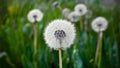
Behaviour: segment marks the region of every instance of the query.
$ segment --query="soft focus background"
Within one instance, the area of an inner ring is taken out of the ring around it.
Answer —
[[[49,48],[45,43],[43,35],[44,31],[44,29],[49,22],[55,19],[61,18],[64,19],[61,9],[55,8],[52,5],[55,0],[0,0],[0,68],[34,68],[33,65],[33,61],[32,57],[33,53],[33,24],[28,21],[27,18],[27,14],[31,9],[38,8],[44,13],[44,17],[42,21],[38,23],[38,28],[37,26],[38,32],[38,43],[37,47],[38,51],[36,57],[37,62],[38,64],[38,68],[57,68],[59,67],[58,62],[58,52]],[[67,50],[62,52],[63,62],[63,68],[93,68],[97,41],[98,34],[91,29],[91,24],[92,20],[98,16],[102,16],[106,18],[109,22],[109,24],[108,28],[104,33],[103,39],[102,56],[102,61],[101,68],[120,68],[120,4],[119,6],[120,0],[58,0],[62,8],[68,8],[72,11],[73,11],[76,4],[81,3],[85,3],[88,8],[88,9],[92,11],[92,14],[91,14],[89,19],[87,19],[89,31],[87,32],[83,31],[79,33],[79,27],[79,22],[74,23],[76,27],[77,31],[77,35],[78,35],[75,41],[71,48],[67,49]],[[81,22],[83,22],[86,20],[84,15]],[[79,43],[78,39],[79,40],[81,41]]]

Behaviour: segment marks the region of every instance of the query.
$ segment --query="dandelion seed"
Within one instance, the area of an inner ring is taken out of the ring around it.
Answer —
[[[85,16],[86,19],[88,19],[92,17],[92,11],[88,10]]]
[[[88,10],[85,16],[84,27],[85,31],[88,32],[88,18],[89,20],[92,16],[92,12],[89,10]]]
[[[52,5],[53,7],[57,7],[61,4],[57,1],[56,1],[55,2],[54,1]]]
[[[80,4],[76,5],[74,9],[77,14],[77,15],[81,16],[86,14],[87,12],[87,7],[83,4]]]
[[[59,2],[58,1],[54,1],[56,2],[53,2],[52,7],[55,8],[59,8],[61,11],[62,9]]]
[[[29,21],[33,23],[35,23],[36,20],[37,22],[42,20],[43,16],[43,13],[38,9],[34,9],[30,11],[29,10],[28,16],[27,16]]]
[[[75,29],[74,25],[70,23],[71,22],[64,20],[59,19],[52,21],[46,28],[44,33],[44,37],[46,42],[50,48],[52,48],[56,50],[60,49],[64,50],[70,47],[71,45],[72,44],[73,44],[75,37],[76,33],[75,35]]]
[[[79,21],[79,17],[76,12],[71,12],[68,16],[68,18],[71,22],[75,22]]]
[[[95,32],[104,31],[106,30],[108,25],[108,21],[103,17],[99,17],[95,18],[92,22],[91,27],[92,25],[92,28]]]
[[[70,10],[68,8],[64,8],[62,11],[62,15],[67,19],[69,14],[70,14]]]

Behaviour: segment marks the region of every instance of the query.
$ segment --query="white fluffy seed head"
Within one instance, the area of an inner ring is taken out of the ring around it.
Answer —
[[[95,18],[92,22],[91,27],[92,25],[92,28],[95,32],[104,31],[107,29],[108,25],[108,21],[103,17],[99,17]]]
[[[36,20],[37,22],[42,20],[43,16],[43,13],[38,9],[34,9],[30,11],[29,12],[27,16],[28,20],[33,23],[35,23]]]
[[[70,23],[71,22],[64,20],[59,19],[52,21],[46,28],[44,34],[44,38],[49,47],[55,49],[56,50],[60,48],[60,49],[65,50],[70,47],[73,43],[75,38],[76,33],[74,32],[76,32],[75,29],[74,25]],[[55,32],[59,30],[60,31],[64,31],[64,33],[60,34],[62,36],[61,40],[61,44],[60,41],[57,37],[56,38]]]
[[[77,4],[74,9],[78,14],[80,16],[85,15],[87,12],[87,7],[83,4]]]
[[[55,8],[61,5],[60,4],[58,1],[54,1],[56,2],[53,2],[52,7]]]
[[[70,14],[70,10],[68,8],[64,8],[62,11],[62,15],[67,19],[69,14]]]
[[[72,12],[68,15],[68,20],[72,21],[70,22],[75,22],[79,21],[79,17],[77,13],[74,11]]]
[[[88,10],[85,16],[86,19],[90,19],[92,16],[92,11]]]

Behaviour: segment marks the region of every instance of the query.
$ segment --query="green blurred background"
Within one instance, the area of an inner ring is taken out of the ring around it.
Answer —
[[[0,68],[34,68],[32,56],[33,54],[33,24],[28,21],[27,18],[27,13],[32,9],[36,8],[41,9],[41,10],[44,14],[43,20],[37,24],[38,35],[38,39],[37,48],[38,49],[36,57],[37,63],[38,68],[57,68],[59,67],[58,60],[58,52],[49,48],[45,43],[43,35],[44,31],[44,29],[49,22],[55,19],[61,18],[64,19],[61,9],[55,8],[52,5],[55,0],[0,0]],[[104,32],[103,36],[102,59],[101,68],[120,68],[120,9],[119,0],[58,0],[62,8],[68,8],[72,11],[73,11],[76,4],[81,3],[85,3],[88,8],[88,9],[92,11],[92,15],[91,16],[87,21],[89,25],[88,26],[89,29],[88,32],[83,31],[79,32],[79,26],[79,22],[74,23],[76,27],[77,32],[77,36],[75,42],[72,46],[72,47],[66,50],[67,51],[62,51],[63,63],[63,68],[93,68],[96,49],[97,40],[98,34],[91,29],[91,23],[93,19],[99,16],[102,16],[106,18],[109,22],[109,24],[108,29]],[[81,22],[83,22],[86,20],[84,15]]]

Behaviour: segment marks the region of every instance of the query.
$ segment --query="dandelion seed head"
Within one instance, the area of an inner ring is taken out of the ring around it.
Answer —
[[[67,19],[69,14],[70,14],[70,10],[68,8],[64,8],[62,11],[62,15]]]
[[[36,20],[37,22],[42,20],[43,16],[43,13],[38,9],[34,9],[30,11],[29,12],[27,16],[28,20],[33,23],[35,23]]]
[[[79,16],[85,15],[87,12],[87,7],[83,4],[77,4],[74,9],[77,13]]]
[[[44,38],[49,47],[55,49],[56,50],[60,48],[60,49],[65,50],[71,46],[73,44],[75,37],[76,33],[75,35],[75,29],[74,25],[70,23],[71,22],[64,20],[59,19],[52,21],[46,28],[44,34]]]
[[[54,1],[56,2],[53,2],[52,7],[56,8],[56,7],[60,6],[60,3],[58,1]]]
[[[91,27],[92,25],[92,28],[95,32],[104,31],[107,29],[108,25],[108,21],[103,17],[99,17],[95,18],[92,22]]]
[[[79,21],[79,17],[75,11],[71,12],[68,16],[68,18],[71,22],[75,22]]]
[[[92,17],[92,11],[88,10],[85,16],[87,20],[88,19]]]

